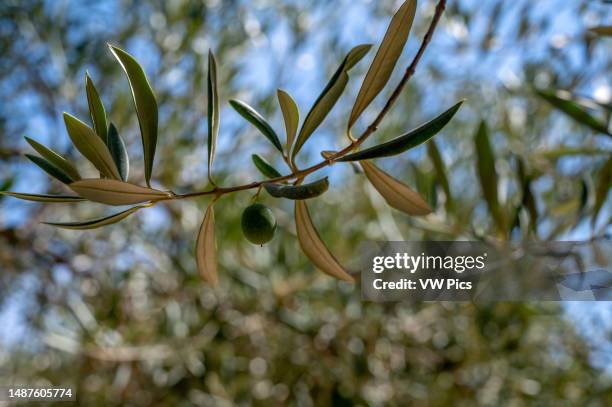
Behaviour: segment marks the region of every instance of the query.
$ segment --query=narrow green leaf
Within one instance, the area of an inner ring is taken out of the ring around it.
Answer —
[[[535,235],[537,231],[538,213],[536,201],[531,188],[532,176],[528,174],[525,162],[521,157],[517,157],[517,169],[519,181],[522,188],[522,199],[521,206],[527,210],[530,220],[529,226],[531,232]]]
[[[76,148],[104,175],[110,178],[116,179],[120,179],[119,173],[107,146],[94,132],[90,127],[75,117],[67,113],[64,113],[64,120],[68,134]]]
[[[452,212],[454,207],[454,201],[446,172],[446,167],[440,153],[435,140],[431,140],[427,145],[428,155],[433,165],[437,182],[438,182],[444,192],[446,199],[445,205],[448,212]]]
[[[119,48],[109,45],[111,51],[121,65],[127,76],[131,88],[134,101],[139,122],[144,154],[145,172],[145,180],[149,187],[152,173],[158,133],[158,110],[155,96],[143,69],[131,55]]]
[[[256,154],[254,154],[251,156],[254,164],[261,173],[265,176],[269,178],[274,178],[281,177],[281,175],[268,161]]]
[[[299,126],[299,109],[296,103],[290,95],[282,89],[277,89],[277,95],[283,116],[286,132],[286,144],[287,154],[289,154]]]
[[[71,177],[62,170],[53,164],[43,158],[28,154],[24,155],[44,171],[51,176],[55,178],[61,182],[65,184],[69,184],[74,181]]]
[[[280,141],[276,133],[264,118],[255,110],[247,104],[239,100],[232,99],[229,103],[240,115],[252,124],[282,153],[283,151]]]
[[[69,187],[80,196],[94,202],[104,203],[110,205],[129,205],[168,198],[172,195],[170,193],[133,184],[116,180],[106,179],[84,179],[69,184]]]
[[[217,249],[215,231],[215,222],[214,207],[211,202],[208,207],[198,233],[195,250],[197,268],[200,275],[204,280],[213,286],[217,286],[218,280]]]
[[[359,162],[366,176],[372,185],[381,195],[390,206],[407,214],[417,216],[423,216],[432,212],[431,207],[420,195],[407,185],[401,182],[377,167],[369,161],[364,160]]]
[[[340,158],[336,161],[354,161],[371,159],[396,155],[406,151],[428,140],[442,130],[450,121],[460,107],[463,101],[461,101],[437,117],[412,131],[389,141]]]
[[[384,87],[387,83],[402,52],[408,37],[416,12],[417,4],[417,0],[406,0],[393,17],[391,21],[375,57],[365,77],[351,113],[348,123],[348,130],[350,130],[357,119]]]
[[[8,192],[8,189],[11,188],[14,182],[14,178],[10,177],[7,178],[6,177],[0,185],[0,191],[3,192]],[[3,197],[0,197],[0,199],[1,201]]]
[[[415,175],[416,187],[416,191],[419,195],[427,204],[431,208],[429,208],[432,212],[437,206],[437,196],[436,189],[437,183],[434,174],[430,172],[426,172],[420,169],[418,165],[411,161],[410,165]]]
[[[506,229],[506,224],[498,200],[498,192],[497,188],[498,180],[495,164],[495,156],[489,138],[487,124],[483,120],[480,124],[475,137],[475,145],[477,157],[477,168],[480,184],[490,212],[496,223],[498,230],[503,234]]]
[[[291,155],[294,158],[307,140],[323,121],[328,114],[332,109],[345,89],[349,79],[348,73],[350,69],[362,59],[367,53],[371,47],[368,43],[354,47],[348,54],[327,84],[315,102],[307,115],[301,128]]]
[[[26,141],[44,158],[51,163],[60,169],[69,176],[72,180],[77,180],[81,179],[80,175],[78,171],[74,165],[65,159],[65,158],[54,151],[28,137],[25,137]]]
[[[0,195],[8,196],[23,200],[37,202],[60,203],[69,203],[85,201],[85,199],[77,196],[51,195],[22,193],[6,191],[0,191]]]
[[[599,26],[591,28],[590,27],[589,31],[600,36],[612,36],[612,26]]]
[[[207,79],[208,115],[208,178],[211,184],[214,184],[212,173],[212,168],[216,146],[216,142],[218,135],[220,118],[219,114],[220,110],[220,105],[218,93],[217,76],[217,67],[215,58],[213,53],[209,50],[208,59],[208,75]]]
[[[321,195],[326,192],[329,186],[328,178],[326,177],[311,183],[296,186],[292,185],[283,185],[275,183],[265,183],[264,187],[271,196],[278,198],[284,198],[294,200],[299,200],[310,199]]]
[[[599,172],[598,177],[597,183],[595,191],[595,201],[592,222],[594,225],[600,212],[604,204],[608,195],[609,190],[612,186],[612,155],[611,155]]]
[[[129,173],[129,159],[126,147],[124,142],[120,136],[114,124],[110,123],[108,131],[108,140],[107,142],[109,150],[118,170],[121,181],[127,181]]]
[[[102,140],[105,143],[107,143],[107,121],[106,112],[103,103],[95,86],[88,73],[86,73],[86,92],[90,114],[95,132]]]
[[[572,99],[571,95],[563,91],[541,90],[535,89],[536,94],[556,108],[564,113],[576,121],[589,127],[597,132],[612,136],[608,129],[606,124],[593,116]]]
[[[98,228],[116,223],[137,211],[148,206],[149,205],[139,205],[118,213],[113,214],[109,216],[86,221],[61,223],[49,222],[41,222],[44,224],[60,228],[74,230],[85,230]]]

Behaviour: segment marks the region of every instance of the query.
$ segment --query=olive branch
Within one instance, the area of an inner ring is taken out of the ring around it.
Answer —
[[[81,230],[97,228],[118,222],[141,209],[166,201],[212,196],[196,239],[196,259],[198,270],[203,279],[214,285],[218,280],[216,252],[214,205],[223,195],[257,188],[256,199],[263,188],[272,197],[294,200],[297,236],[302,250],[317,268],[333,277],[347,281],[354,281],[322,241],[312,221],[305,201],[323,194],[330,187],[327,177],[304,184],[305,177],[337,162],[358,162],[369,181],[391,207],[417,217],[433,212],[426,201],[409,187],[377,167],[369,160],[400,154],[425,142],[442,130],[460,108],[462,100],[430,121],[409,132],[384,143],[360,150],[360,146],[373,134],[396,102],[406,84],[414,74],[417,66],[430,42],[446,5],[446,0],[439,0],[427,31],[416,54],[384,106],[369,126],[356,139],[352,135],[352,128],[361,115],[387,84],[407,41],[416,14],[417,0],[406,0],[392,18],[377,52],[365,76],[351,112],[345,132],[350,143],[339,151],[322,151],[323,160],[307,168],[299,169],[294,159],[337,102],[349,82],[348,73],[368,52],[372,45],[365,44],[354,47],[346,56],[313,105],[300,126],[298,106],[288,93],[279,89],[277,95],[285,126],[286,142],[284,147],[273,127],[253,108],[240,100],[229,100],[230,105],[265,136],[280,153],[291,173],[284,175],[256,153],[252,157],[253,163],[266,179],[232,187],[223,187],[216,184],[212,171],[220,120],[220,101],[217,83],[217,64],[213,53],[209,51],[207,80],[208,150],[208,179],[212,188],[202,191],[179,194],[152,188],[151,184],[158,129],[158,109],[154,93],[143,69],[133,56],[118,47],[109,44],[110,50],[126,74],[131,89],[139,124],[144,154],[146,187],[128,182],[129,160],[125,145],[113,123],[108,121],[104,106],[91,78],[86,74],[85,85],[92,126],[67,113],[63,115],[67,131],[74,145],[100,172],[100,178],[83,180],[75,166],[59,154],[27,137],[28,142],[41,156],[25,154],[28,158],[50,175],[68,186],[76,195],[46,195],[11,192],[1,192],[6,195],[30,201],[64,203],[89,201],[112,205],[135,205],[124,211],[89,221],[45,224],[67,229]],[[248,207],[243,216],[243,229],[248,239],[261,245],[272,237],[276,224],[271,211],[259,203],[257,209]],[[267,229],[264,237],[251,238],[253,225]]]

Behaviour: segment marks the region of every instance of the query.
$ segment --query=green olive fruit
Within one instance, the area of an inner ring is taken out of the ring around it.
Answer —
[[[273,238],[277,225],[277,223],[273,213],[268,207],[262,204],[256,203],[247,207],[242,214],[241,224],[244,236],[252,243],[262,245],[268,242]]]

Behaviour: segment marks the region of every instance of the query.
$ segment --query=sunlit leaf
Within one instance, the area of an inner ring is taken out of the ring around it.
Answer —
[[[329,186],[329,182],[327,177],[326,177],[311,183],[294,186],[295,185],[285,185],[274,183],[265,183],[264,187],[271,196],[278,198],[284,198],[294,200],[301,200],[310,199],[321,195],[326,192]]]
[[[145,180],[149,187],[152,172],[157,140],[158,130],[158,110],[155,96],[143,69],[133,57],[122,49],[109,45],[111,51],[121,65],[127,76],[131,88],[139,123],[144,153],[145,173]]]
[[[44,224],[60,228],[74,230],[85,230],[98,228],[116,223],[127,217],[140,209],[147,207],[147,205],[138,205],[140,206],[133,207],[126,210],[109,216],[86,221],[61,223],[49,222],[41,222]]]
[[[212,168],[219,128],[220,116],[220,105],[218,93],[217,76],[217,67],[215,58],[213,53],[209,50],[208,59],[207,94],[208,112],[208,179],[213,185]]]
[[[74,181],[71,177],[62,170],[53,164],[46,160],[40,157],[28,154],[25,154],[26,157],[48,174],[54,178],[65,184],[69,184]]]
[[[393,17],[386,32],[381,44],[371,65],[365,77],[354,105],[348,123],[348,129],[350,130],[355,122],[376,96],[377,96],[387,83],[407,41],[408,37],[416,12],[417,4],[417,0],[406,0]]]
[[[129,158],[125,144],[122,138],[120,137],[114,124],[111,123],[108,130],[108,137],[107,142],[109,150],[118,170],[121,180],[126,181],[128,180],[129,170]]]
[[[264,118],[248,104],[239,100],[232,99],[229,103],[240,115],[252,124],[282,153],[283,151],[280,141],[276,133]]]
[[[106,144],[98,137],[90,127],[75,117],[67,113],[64,113],[64,119],[68,134],[76,148],[104,175],[110,178],[116,179],[120,179],[120,175]]]
[[[213,286],[217,284],[218,280],[216,244],[215,231],[215,220],[213,204],[210,204],[207,209],[196,240],[196,261],[199,274],[202,278]]]
[[[364,57],[372,46],[368,44],[355,46],[347,55],[311,108],[303,123],[292,151],[292,157],[294,158],[307,140],[323,121],[327,115],[332,109],[345,89],[349,79],[348,73],[350,69]]]
[[[592,222],[594,224],[607,198],[610,188],[612,188],[612,154],[601,169],[598,174],[596,187],[595,192],[595,202],[594,206]]]
[[[295,217],[297,236],[301,247],[304,253],[318,269],[331,276],[344,281],[354,282],[353,277],[346,272],[333,255],[327,248],[321,239],[313,224],[305,201],[295,201]]]
[[[589,127],[597,132],[611,136],[606,124],[590,114],[589,112],[573,100],[570,93],[563,91],[541,90],[535,89],[536,94],[561,111],[578,122]]]
[[[73,180],[79,180],[81,177],[78,171],[74,165],[65,159],[65,158],[54,151],[28,137],[25,137],[26,141],[45,159],[52,164],[61,170],[66,174]]]
[[[254,164],[261,173],[265,176],[269,178],[274,178],[281,177],[281,175],[268,161],[256,154],[254,154],[251,156]]]
[[[429,205],[420,195],[405,184],[399,181],[380,169],[370,162],[366,161],[359,161],[362,167],[366,176],[374,187],[391,207],[411,215],[420,216],[430,214],[432,210]]]
[[[169,193],[120,181],[107,179],[85,179],[69,184],[69,187],[80,196],[94,202],[104,203],[110,205],[128,205],[168,198],[170,195]]]
[[[287,150],[287,154],[289,154],[295,138],[299,124],[299,109],[296,103],[290,95],[282,89],[277,89],[277,95],[283,116],[286,131],[287,141],[286,146]]]
[[[489,138],[487,124],[483,120],[479,126],[475,138],[475,146],[476,152],[477,170],[481,187],[490,212],[500,232],[504,233],[506,229],[506,224],[498,199],[498,179],[495,164],[495,156]]]
[[[76,196],[52,195],[22,193],[6,191],[0,191],[0,194],[3,195],[12,197],[23,200],[37,202],[60,203],[67,203],[80,202],[86,199]]]
[[[599,26],[591,28],[590,27],[589,31],[600,36],[612,36],[612,26]]]
[[[396,155],[415,147],[425,142],[442,130],[450,121],[464,101],[460,101],[452,107],[429,122],[405,134],[386,142],[343,157],[336,161],[350,161],[365,160]]]
[[[448,212],[452,212],[454,207],[454,202],[447,175],[446,171],[446,167],[444,163],[438,148],[434,140],[431,140],[427,145],[428,155],[433,165],[437,182],[438,182],[444,192],[446,199],[446,208]]]
[[[103,103],[95,86],[88,73],[86,73],[86,91],[89,109],[90,114],[95,132],[101,139],[105,143],[107,143],[107,129],[108,129],[106,113]]]

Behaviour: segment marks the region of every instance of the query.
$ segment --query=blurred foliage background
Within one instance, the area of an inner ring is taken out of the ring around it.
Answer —
[[[104,208],[95,204],[43,205],[3,198],[0,207],[0,384],[72,385],[81,405],[433,405],[611,405],[609,306],[584,304],[570,315],[563,304],[503,303],[480,306],[459,303],[379,304],[361,302],[358,289],[317,272],[298,249],[290,204],[261,195],[278,217],[280,229],[274,241],[262,248],[251,245],[241,235],[238,218],[252,195],[246,192],[225,197],[216,205],[221,276],[217,290],[204,286],[196,272],[192,248],[207,199],[168,204],[145,210],[119,224],[88,232],[72,232],[39,225],[40,220],[77,220],[103,215]],[[419,190],[437,210],[427,218],[411,218],[392,210],[350,165],[337,164],[330,170],[332,190],[309,204],[315,221],[330,248],[350,269],[362,240],[461,239],[571,239],[608,238],[612,212],[608,201],[595,218],[604,165],[612,150],[612,139],[573,120],[537,95],[533,88],[569,91],[595,117],[608,124],[611,110],[611,39],[595,36],[587,28],[612,22],[612,8],[607,1],[452,0],[416,75],[374,138],[387,140],[434,116],[460,98],[468,99],[461,112],[435,141],[443,166],[436,165],[434,148],[422,146],[402,156],[378,161],[392,173]],[[395,1],[154,1],[102,0],[97,2],[5,0],[0,3],[0,189],[27,192],[62,192],[63,186],[51,180],[21,155],[30,150],[22,136],[27,135],[79,161],[82,171],[96,173],[70,145],[61,118],[64,110],[86,119],[85,70],[92,76],[110,115],[127,141],[132,162],[131,181],[143,181],[140,137],[127,81],[105,45],[108,41],[127,49],[144,65],[160,104],[160,133],[154,178],[157,186],[182,192],[206,188],[206,55],[210,47],[216,51],[223,108],[215,168],[222,185],[233,185],[256,179],[248,156],[255,151],[283,167],[265,140],[228,108],[227,99],[238,96],[263,112],[283,134],[274,90],[280,86],[294,95],[304,115],[347,50],[363,41],[378,44],[397,5]],[[341,133],[368,62],[356,66],[346,94],[304,151],[301,166],[319,159],[318,151],[341,147]],[[502,228],[491,214],[478,181],[474,136],[482,119],[487,123],[494,153],[499,204],[506,222]],[[435,2],[422,0],[402,65],[406,67],[429,23]],[[363,128],[385,101],[380,96],[357,126]],[[591,319],[596,331],[585,330],[583,323]]]

